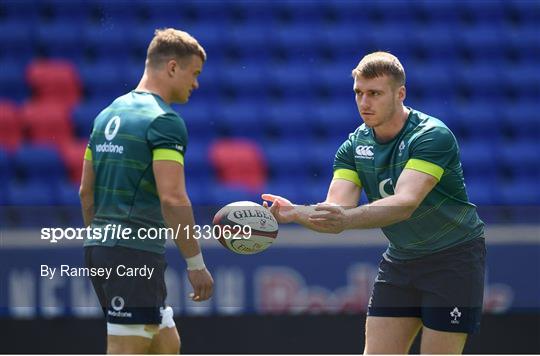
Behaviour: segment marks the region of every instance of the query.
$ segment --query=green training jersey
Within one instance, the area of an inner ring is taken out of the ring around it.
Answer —
[[[410,113],[400,133],[391,142],[379,143],[374,136],[373,130],[364,124],[355,130],[337,151],[334,163],[334,179],[345,179],[353,182],[363,188],[370,203],[394,194],[394,187],[401,173],[405,168],[420,171],[433,176],[438,180],[437,184],[409,219],[383,228],[383,232],[389,240],[388,255],[398,259],[409,259],[427,255],[479,237],[483,235],[484,225],[477,214],[476,206],[469,201],[466,191],[456,138],[442,121],[410,108]]]
[[[148,229],[165,227],[152,166],[153,160],[173,160],[182,164],[187,144],[187,130],[184,122],[172,108],[157,95],[149,93],[133,91],[118,98],[96,117],[86,153],[84,159],[91,160],[95,176],[94,193],[95,216],[91,224],[93,231],[100,230],[104,238],[100,239],[94,238],[85,240],[85,246],[121,246],[164,254],[166,237],[150,239],[154,235],[146,233]],[[116,231],[109,231],[105,236],[105,227],[109,224],[118,226]],[[131,234],[119,235],[120,229],[124,234],[131,229]]]

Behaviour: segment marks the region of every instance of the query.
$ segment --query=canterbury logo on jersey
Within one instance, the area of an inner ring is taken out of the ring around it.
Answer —
[[[374,159],[373,146],[365,146],[361,145],[356,147],[356,157],[358,157],[362,159]]]

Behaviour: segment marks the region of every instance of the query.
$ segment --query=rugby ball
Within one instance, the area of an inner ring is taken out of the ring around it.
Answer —
[[[223,246],[229,250],[238,254],[255,254],[265,250],[274,242],[278,234],[278,223],[270,212],[261,205],[250,201],[239,201],[227,205],[220,209],[215,215],[213,220],[215,237]]]

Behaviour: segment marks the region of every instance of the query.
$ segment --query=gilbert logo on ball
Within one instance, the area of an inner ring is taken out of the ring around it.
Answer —
[[[270,212],[265,208],[259,204],[249,201],[239,201],[227,205],[218,211],[214,217],[213,224],[220,227],[216,232],[219,233],[218,240],[223,246],[229,250],[239,254],[253,254],[258,253],[268,248],[276,239],[278,232],[278,223]]]

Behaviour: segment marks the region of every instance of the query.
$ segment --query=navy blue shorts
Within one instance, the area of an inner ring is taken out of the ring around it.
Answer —
[[[482,311],[484,284],[485,256],[486,252],[484,238],[479,238],[427,256],[410,260],[396,260],[385,253],[379,265],[379,269],[368,308],[368,316],[401,317],[420,317],[425,327],[436,330],[451,332],[474,333],[479,330]]]
[[[101,269],[110,269],[111,273],[108,278],[104,276],[90,276],[92,284],[108,322],[116,324],[161,324],[160,308],[165,307],[165,301],[167,293],[165,282],[165,270],[167,266],[164,255],[140,250],[116,246],[112,247],[92,246],[85,248],[85,263],[87,268]],[[142,272],[143,267],[147,270],[154,268],[150,279],[148,273]],[[136,271],[137,275],[130,275],[132,271]]]

